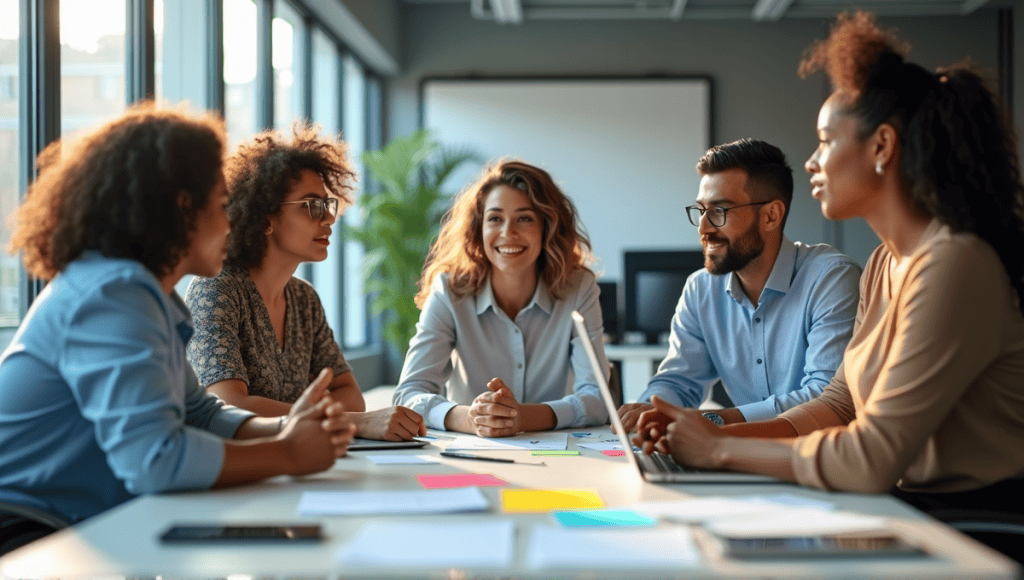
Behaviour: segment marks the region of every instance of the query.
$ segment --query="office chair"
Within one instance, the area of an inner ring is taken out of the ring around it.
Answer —
[[[615,363],[609,363],[610,371],[607,383],[616,408],[621,407],[623,403],[623,395],[621,381],[618,369]]]
[[[991,510],[946,508],[927,511],[929,515],[972,538],[1007,556],[1017,562],[1024,564],[1024,515]]]
[[[0,501],[0,556],[21,547],[61,529],[68,527],[70,524],[62,519],[44,511],[31,507],[9,502]]]

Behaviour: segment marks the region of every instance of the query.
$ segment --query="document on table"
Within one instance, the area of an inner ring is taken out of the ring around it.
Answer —
[[[446,569],[453,567],[507,568],[511,566],[514,552],[514,526],[511,520],[502,520],[488,522],[429,524],[393,522],[372,522],[363,526],[354,538],[338,552],[338,563],[356,566],[396,568],[414,568],[421,571],[434,566]]]
[[[787,537],[883,530],[889,529],[888,520],[883,517],[860,514],[849,512],[825,510],[813,508],[790,508],[732,518],[711,521],[705,524],[708,529],[721,536],[740,538],[761,537]]]
[[[449,489],[402,491],[303,492],[296,511],[302,516],[389,514],[412,514],[484,511],[490,508],[489,502],[477,487]]]
[[[597,451],[619,450],[623,450],[620,440],[617,438],[611,438],[589,443],[578,443],[577,446]],[[637,449],[634,445],[634,449]]]
[[[408,455],[402,454],[392,455],[382,454],[380,455],[365,455],[366,459],[375,464],[382,465],[417,464],[435,464],[439,463],[437,457],[429,455]]]
[[[634,505],[632,508],[647,515],[685,523],[698,523],[713,520],[753,516],[760,514],[781,513],[798,508],[814,508],[820,510],[831,510],[835,505],[831,503],[803,498],[790,494],[776,494],[763,496],[703,497],[680,501],[646,502]]]
[[[534,570],[565,569],[616,569],[633,570],[638,569],[694,567],[698,562],[698,552],[688,529],[680,528],[643,530],[587,529],[564,529],[541,525],[533,527],[527,554],[527,565]]]
[[[525,433],[514,436],[503,438],[486,438],[468,435],[458,436],[448,444],[446,450],[451,451],[460,450],[567,450],[567,435],[563,433]]]

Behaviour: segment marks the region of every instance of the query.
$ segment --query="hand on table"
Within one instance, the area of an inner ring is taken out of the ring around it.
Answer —
[[[487,385],[489,391],[476,397],[469,410],[469,420],[477,435],[487,437],[503,437],[515,435],[520,431],[520,406],[509,388],[498,378],[494,378]]]
[[[641,413],[637,421],[636,434],[632,442],[641,448],[644,453],[650,454],[656,450],[661,453],[669,453],[668,443],[665,438],[668,426],[672,421],[670,417],[652,406],[647,410]]]
[[[302,475],[319,472],[330,468],[336,458],[343,456],[347,453],[347,447],[354,436],[356,428],[346,415],[342,406],[323,395],[334,373],[329,369],[324,369],[303,393],[293,405],[278,437],[289,445],[289,456],[294,462],[292,475]]]
[[[350,418],[355,422],[358,434],[362,437],[371,439],[393,441],[406,441],[418,436],[426,435],[426,427],[422,416],[414,411],[403,406],[391,406],[383,409],[361,413],[349,413]]]

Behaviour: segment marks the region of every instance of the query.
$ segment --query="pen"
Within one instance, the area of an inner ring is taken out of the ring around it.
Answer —
[[[506,463],[516,463],[530,465],[547,465],[543,462],[538,463],[526,462],[519,462],[512,459],[481,456],[463,453],[443,451],[441,450],[440,455],[446,457],[464,459],[488,461]]]

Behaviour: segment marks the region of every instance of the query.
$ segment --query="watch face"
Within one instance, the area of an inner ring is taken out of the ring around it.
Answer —
[[[725,423],[723,419],[719,414],[712,412],[706,412],[702,414],[706,419],[719,426],[723,426]]]

